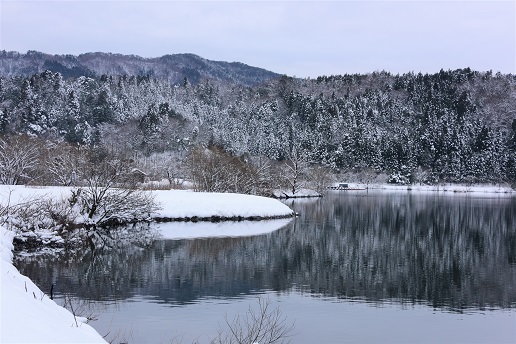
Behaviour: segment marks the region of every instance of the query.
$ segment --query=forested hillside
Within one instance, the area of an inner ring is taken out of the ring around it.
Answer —
[[[322,76],[316,79],[300,79],[283,76],[255,86],[247,86],[215,77],[195,80],[185,78],[181,84],[172,84],[169,79],[142,75],[105,74],[64,78],[60,73],[46,71],[28,76],[0,76],[0,130],[4,137],[21,133],[47,140],[107,148],[145,157],[167,152],[177,157],[176,164],[195,146],[214,147],[245,162],[259,157],[274,162],[290,161],[303,162],[305,166],[324,166],[335,171],[385,173],[392,183],[485,182],[516,182],[516,76],[473,71],[467,68],[433,74],[408,73],[396,76],[382,71],[365,75]]]
[[[46,70],[56,73],[60,73],[63,78],[74,78],[82,76],[93,77],[99,77],[104,74],[109,75],[121,75],[150,76],[167,81],[172,84],[182,83],[185,77],[194,83],[207,78],[244,85],[254,85],[259,84],[279,76],[278,74],[259,68],[250,66],[237,62],[211,61],[193,54],[176,54],[153,58],[143,58],[138,56],[96,52],[83,54],[77,56],[71,55],[52,55],[30,50],[25,54],[14,52],[0,51],[0,76],[28,76],[40,73]]]

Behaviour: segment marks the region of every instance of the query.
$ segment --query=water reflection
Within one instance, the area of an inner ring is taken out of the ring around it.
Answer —
[[[161,223],[154,226],[161,234],[162,239],[172,239],[176,240],[181,239],[211,238],[257,236],[273,232],[289,224],[294,219],[290,218],[285,219],[254,221],[220,222],[215,223],[213,222],[181,222]]]
[[[92,257],[90,253],[57,257],[17,257],[15,262],[21,272],[29,276],[46,292],[55,284],[54,290],[64,293],[71,290],[82,298],[94,300],[119,300],[138,296],[173,305],[196,302],[203,298],[232,298],[268,290],[287,292],[294,290],[319,296],[357,299],[372,302],[420,303],[456,310],[468,308],[507,308],[516,306],[516,199],[512,197],[496,197],[489,199],[458,195],[445,196],[434,194],[340,192],[312,202],[295,202],[290,204],[300,215],[296,220],[275,231],[252,237],[231,237],[175,240],[165,239],[157,240],[149,250],[131,246]]]
[[[514,198],[503,198],[482,199],[469,196],[425,194],[387,193],[383,192],[375,194],[334,194],[318,206],[298,206],[303,222],[310,230],[311,242],[302,246],[304,252],[295,253],[288,249],[284,251],[293,254],[288,260],[301,260],[299,271],[310,271],[308,284],[304,275],[296,274],[292,279],[309,286],[301,288],[313,293],[343,297],[359,297],[371,300],[395,299],[414,302],[423,301],[435,307],[450,307],[456,309],[468,307],[512,307],[516,300],[516,267],[514,263],[516,231],[515,220],[516,204]],[[312,218],[319,219],[313,223]]]

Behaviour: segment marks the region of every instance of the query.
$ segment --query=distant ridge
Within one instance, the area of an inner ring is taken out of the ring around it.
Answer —
[[[205,79],[215,80],[249,86],[260,84],[279,77],[279,74],[260,68],[250,66],[237,62],[229,62],[208,60],[194,54],[175,54],[154,58],[144,58],[139,56],[97,52],[81,54],[77,56],[71,55],[52,55],[30,50],[25,54],[5,50],[0,52],[0,76],[27,76],[47,70],[58,72],[65,78],[72,78],[82,76],[98,77],[102,75],[146,75],[160,79],[168,80],[172,84],[179,84],[183,82],[185,77],[193,84]]]

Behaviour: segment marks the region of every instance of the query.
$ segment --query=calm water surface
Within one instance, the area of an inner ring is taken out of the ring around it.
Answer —
[[[65,295],[72,295],[76,306],[85,314],[95,314],[98,320],[90,324],[108,338],[132,343],[209,342],[225,324],[224,318],[244,314],[249,307],[256,308],[258,298],[269,300],[273,307],[278,307],[289,322],[296,322],[292,343],[353,343],[357,342],[428,343],[516,343],[516,197],[492,194],[459,194],[355,191],[330,193],[321,199],[288,202],[301,216],[276,230],[266,234],[239,238],[229,237],[172,240],[158,239],[147,249],[132,246],[93,255],[89,252],[73,255],[26,257],[18,255],[14,264],[49,294],[51,284],[61,304]],[[189,224],[191,232],[201,225]]]

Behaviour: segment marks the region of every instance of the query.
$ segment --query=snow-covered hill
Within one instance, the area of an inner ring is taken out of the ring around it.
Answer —
[[[54,72],[59,72],[64,78],[86,76],[116,75],[139,76],[149,76],[168,81],[172,84],[181,84],[186,78],[194,84],[204,79],[249,86],[260,84],[279,77],[279,74],[259,68],[250,66],[237,62],[211,61],[193,54],[175,54],[152,58],[145,58],[133,55],[129,55],[95,52],[82,54],[77,56],[71,55],[52,55],[34,51],[30,51],[25,54],[14,52],[0,51],[0,76],[28,76],[48,70]]]

